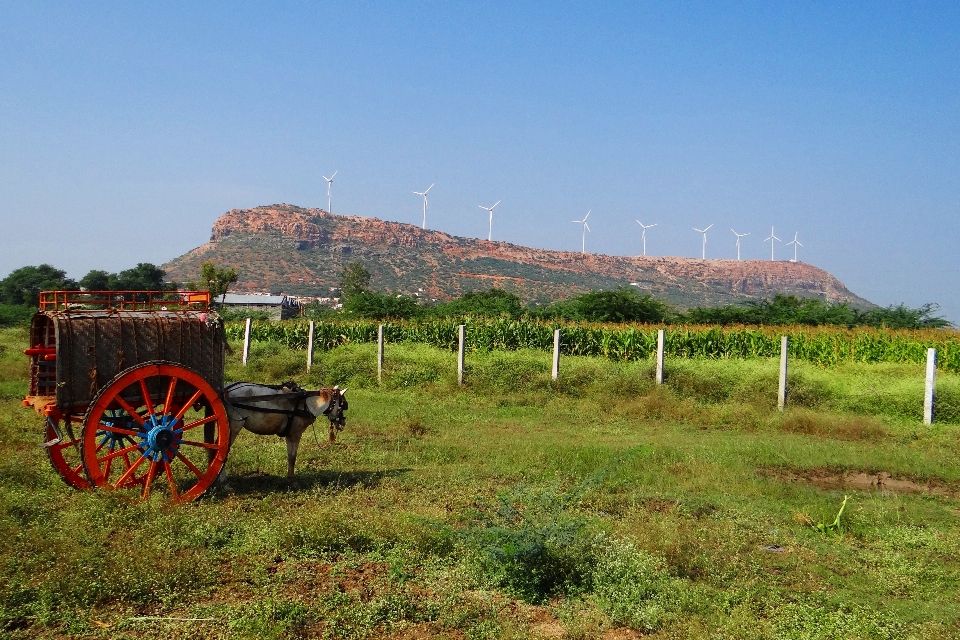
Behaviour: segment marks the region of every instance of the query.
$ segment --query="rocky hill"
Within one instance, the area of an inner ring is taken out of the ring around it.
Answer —
[[[669,257],[615,256],[535,249],[508,243],[458,237],[405,224],[364,217],[335,215],[322,210],[281,204],[227,212],[215,222],[210,242],[164,265],[169,277],[180,282],[195,279],[203,261],[236,268],[240,276],[236,291],[268,291],[299,295],[323,295],[336,286],[344,264],[359,259],[373,274],[372,286],[376,289],[446,299],[466,291],[498,287],[515,292],[528,302],[564,298],[588,290],[632,285],[682,308],[699,305],[717,305],[771,297],[774,293],[787,293],[869,308],[874,305],[855,295],[830,274],[805,262],[706,260]]]

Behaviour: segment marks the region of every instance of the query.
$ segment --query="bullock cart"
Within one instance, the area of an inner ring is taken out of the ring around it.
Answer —
[[[209,292],[110,291],[106,292],[53,291],[41,293],[38,313],[32,319],[30,330],[30,391],[23,403],[44,416],[43,444],[53,467],[68,485],[82,490],[97,487],[135,489],[144,499],[158,489],[168,494],[171,501],[184,502],[197,498],[214,482],[226,461],[230,444],[230,424],[222,398],[226,341],[220,317],[210,310]]]

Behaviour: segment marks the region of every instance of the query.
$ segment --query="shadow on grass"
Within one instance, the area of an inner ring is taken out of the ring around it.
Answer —
[[[327,470],[298,472],[294,479],[289,479],[284,476],[276,476],[258,472],[229,476],[228,482],[229,492],[238,495],[253,495],[278,492],[306,492],[316,489],[339,491],[358,487],[368,489],[376,488],[382,480],[401,476],[412,470],[405,468],[374,471],[337,471]],[[213,494],[224,493],[224,489],[216,489]]]

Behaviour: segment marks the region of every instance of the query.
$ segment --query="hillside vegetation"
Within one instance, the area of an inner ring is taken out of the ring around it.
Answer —
[[[372,287],[379,291],[448,301],[466,292],[498,288],[508,290],[529,301],[548,302],[595,290],[610,290],[630,285],[682,309],[699,306],[715,306],[769,298],[778,293],[845,303],[862,310],[873,305],[849,291],[837,278],[819,268],[801,262],[771,261],[704,260],[676,257],[618,256],[531,248],[506,242],[464,238],[410,225],[366,217],[335,215],[322,210],[282,204],[228,211],[215,222],[209,242],[163,265],[172,279],[183,281],[194,279],[205,261],[238,270],[238,290],[280,292],[297,295],[328,296],[345,265],[358,260],[373,274]]]

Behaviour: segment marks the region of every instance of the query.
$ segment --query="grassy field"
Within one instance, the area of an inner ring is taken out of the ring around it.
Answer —
[[[375,345],[346,345],[318,355],[312,375],[303,371],[303,354],[271,342],[254,343],[249,368],[230,358],[228,379],[349,385],[348,427],[334,446],[324,444],[325,426],[303,440],[296,484],[286,482],[283,441],[245,433],[229,456],[232,489],[184,506],[168,507],[158,492],[146,503],[122,492],[75,492],[54,476],[40,447],[40,420],[18,402],[26,390],[25,331],[0,330],[0,635],[15,637],[633,638],[954,638],[960,636],[960,425],[960,376],[942,372],[938,387],[941,423],[920,426],[923,366],[849,364],[825,369],[799,362],[792,369],[790,410],[775,411],[777,364],[773,359],[670,361],[665,387],[656,388],[649,362],[616,363],[602,358],[565,357],[559,382],[549,381],[549,354],[538,351],[474,353],[468,359],[466,388],[457,388],[453,354],[423,345],[388,345],[385,384],[376,386]],[[832,526],[845,496],[850,496],[837,526]]]

